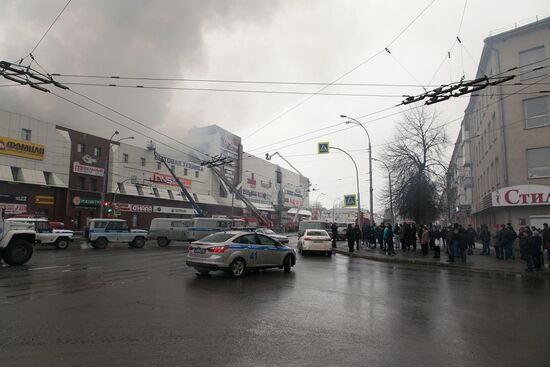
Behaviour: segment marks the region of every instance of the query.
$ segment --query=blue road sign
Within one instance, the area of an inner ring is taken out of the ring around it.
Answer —
[[[330,146],[329,142],[318,142],[318,154],[329,154],[330,152]]]
[[[344,201],[345,207],[356,207],[357,205],[357,198],[356,194],[352,194],[348,195],[344,195]]]

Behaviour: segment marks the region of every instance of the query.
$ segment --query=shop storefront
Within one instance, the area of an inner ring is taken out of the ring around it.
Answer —
[[[542,227],[542,223],[550,223],[550,186],[540,185],[518,185],[502,188],[494,191],[481,202],[476,205],[477,210],[473,215],[474,221],[476,226],[483,224],[494,224],[511,223],[516,228],[523,226],[529,226]]]

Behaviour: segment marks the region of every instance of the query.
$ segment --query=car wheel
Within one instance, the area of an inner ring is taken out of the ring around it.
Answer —
[[[25,264],[31,257],[33,253],[33,246],[31,242],[21,239],[20,240],[16,240],[11,243],[4,249],[3,256],[3,260],[8,264],[13,266]]]
[[[108,245],[108,240],[105,238],[98,238],[92,245],[93,247],[97,249],[105,249]]]
[[[145,239],[142,237],[136,237],[132,243],[132,247],[137,248],[143,248],[145,244]]]
[[[236,258],[238,259],[233,260],[229,267],[229,268],[228,272],[231,277],[236,278],[237,278],[243,275],[245,271],[246,266],[244,260],[240,258]]]
[[[65,238],[59,238],[55,243],[55,247],[58,249],[67,249],[69,245],[69,241]]]
[[[165,247],[169,245],[170,242],[166,237],[162,237],[157,239],[157,243],[159,247]]]
[[[283,262],[283,266],[284,272],[289,272],[291,271],[292,263],[291,255],[287,255],[284,260]]]

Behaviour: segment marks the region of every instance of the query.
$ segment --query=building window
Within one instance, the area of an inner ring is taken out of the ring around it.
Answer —
[[[31,141],[31,130],[29,129],[22,128],[21,131],[21,140]]]
[[[22,179],[21,168],[17,167],[11,167],[12,174],[14,182],[15,181],[21,181]]]
[[[78,143],[77,146],[77,152],[80,153],[85,153],[85,144],[81,143]]]
[[[78,177],[78,184],[79,182],[78,189],[81,190],[85,190],[86,188],[85,186],[86,182],[85,177]]]
[[[144,167],[146,166],[146,160],[145,158],[141,158],[141,166]]]
[[[188,169],[186,168],[184,168],[184,171],[183,173],[186,177],[188,174]]]
[[[101,148],[99,147],[94,147],[94,151],[93,152],[95,157],[100,157],[101,155]]]
[[[123,163],[128,163],[129,158],[128,154],[124,153],[123,154]]]
[[[550,120],[548,106],[548,96],[539,97],[525,100],[523,102],[525,121],[525,128],[534,128],[539,127],[546,126],[550,125]]]
[[[528,149],[527,152],[527,160],[528,178],[537,178],[550,177],[550,147],[546,147],[542,148]]]
[[[199,171],[195,171],[195,178],[199,178]]]
[[[539,47],[524,51],[519,53],[519,67],[521,68],[527,66],[525,70],[522,69],[521,80],[525,80],[543,76],[547,74],[544,67],[533,71],[527,72],[527,70],[531,70],[540,66],[538,63],[542,61],[545,57],[545,50],[543,45]]]
[[[93,178],[91,178],[90,181],[90,191],[97,191],[97,179]]]
[[[161,162],[157,162],[157,170],[161,170]]]

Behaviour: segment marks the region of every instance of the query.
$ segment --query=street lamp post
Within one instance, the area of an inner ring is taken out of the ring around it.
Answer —
[[[344,115],[340,115],[341,119],[342,118],[348,119],[345,124],[351,124],[349,123],[355,124],[361,126],[367,135],[368,139],[368,143],[369,165],[369,183],[370,211],[370,216],[371,226],[374,222],[373,213],[373,201],[372,166],[372,152],[370,135],[365,127],[361,122],[354,118]]]
[[[357,165],[355,161],[351,155],[347,152],[344,150],[337,147],[331,146],[330,149],[333,149],[338,150],[346,154],[352,161],[355,167],[356,173],[357,196],[357,204],[358,208],[357,217],[357,223],[361,228],[362,224],[362,217],[360,199],[359,175]],[[371,224],[373,223],[372,220],[372,210],[371,213]],[[372,205],[372,199],[371,201],[371,207]]]
[[[389,186],[390,206],[391,217],[392,225],[394,225],[395,218],[394,216],[393,201],[392,190],[391,171],[388,165],[383,161],[379,159],[373,158],[371,159],[381,163],[385,166],[388,171]]]
[[[108,174],[110,154],[111,143],[113,143],[113,140],[112,140],[114,136],[119,134],[119,132],[115,131],[111,136],[109,139],[108,144],[108,148],[105,161],[104,169],[103,182],[101,194],[101,203],[100,218],[103,218],[103,203],[105,200],[106,192],[107,190]],[[116,141],[117,143],[123,140],[130,139],[135,139],[133,138],[135,137],[132,136],[128,137],[122,138]]]

